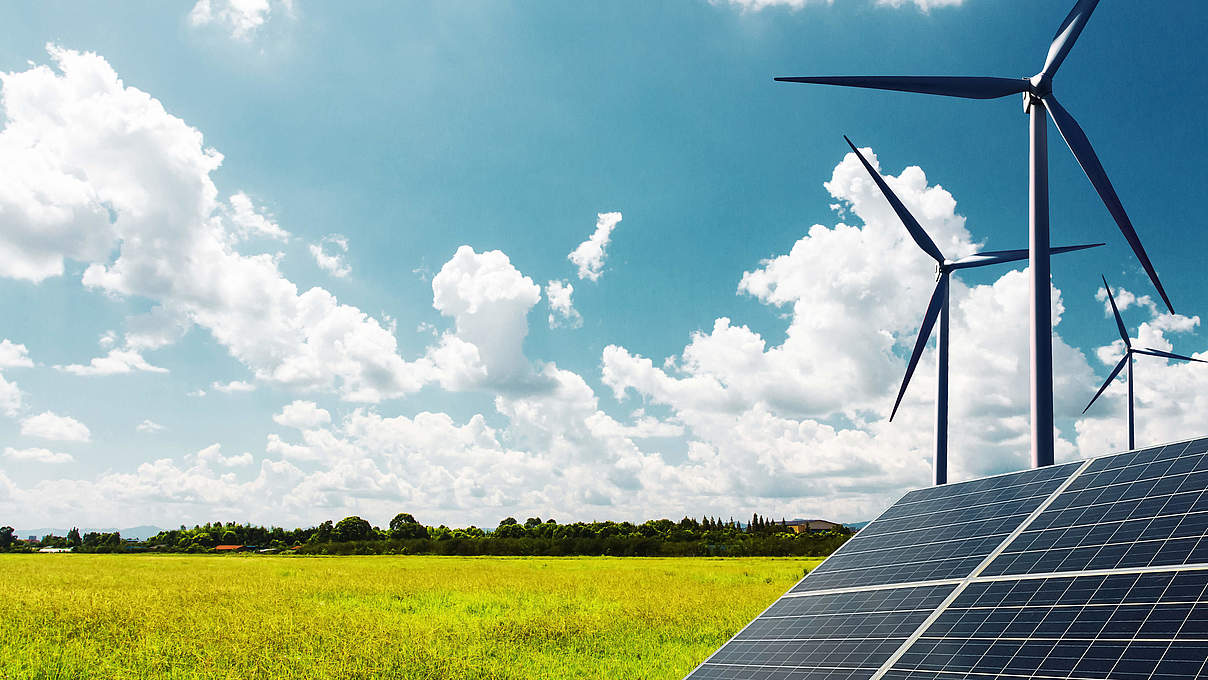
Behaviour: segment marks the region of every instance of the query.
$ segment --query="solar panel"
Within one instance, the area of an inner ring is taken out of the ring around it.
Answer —
[[[1208,438],[909,492],[816,568],[689,675],[691,680],[948,680],[1002,678],[1093,680],[1190,680],[1208,675]]]

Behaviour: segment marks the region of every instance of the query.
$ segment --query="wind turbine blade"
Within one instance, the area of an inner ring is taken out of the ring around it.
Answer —
[[[1079,0],[1059,28],[1054,37],[1047,55],[1046,61],[1041,73],[1049,79],[1054,75],[1068,55],[1097,5],[1099,0]]]
[[[1111,292],[1110,287],[1107,283],[1105,278],[1101,275],[1109,300],[1120,335],[1127,348],[1131,350],[1131,343],[1127,332]]]
[[[1158,350],[1151,348],[1144,348],[1146,349],[1134,350],[1135,352],[1163,358],[1180,360],[1204,363],[1208,363],[1207,361],[1160,350]]]
[[[1129,359],[1133,351],[1129,350],[1113,370],[1107,379],[1082,412],[1084,415],[1098,398],[1119,374]]]
[[[895,416],[908,385],[928,341],[935,323],[948,294],[948,282],[949,276],[946,271],[940,277],[935,288],[920,328],[918,336],[890,417],[891,422]]]
[[[775,81],[830,85],[929,94],[974,99],[992,99],[1025,92],[1031,87],[1027,79],[987,77],[913,76],[825,76],[821,77],[776,77]]]
[[[1173,307],[1157,276],[1156,272],[1145,251],[1133,226],[1088,139],[1079,125],[1053,96],[1045,97],[1045,103],[1059,131],[1116,222],[1120,230],[1131,247],[1171,313],[1174,313]]]
[[[1029,259],[1030,252],[1026,249],[1019,250],[985,251],[961,258],[949,264],[951,269],[964,269]],[[1105,244],[1100,243],[1074,246],[1069,246],[1049,249],[1051,254],[1059,254],[1097,247]]]
[[[945,259],[941,252],[922,227],[906,208],[880,175],[870,164],[848,137],[844,136],[845,140],[859,159],[882,192],[919,247],[939,263],[943,263]]]

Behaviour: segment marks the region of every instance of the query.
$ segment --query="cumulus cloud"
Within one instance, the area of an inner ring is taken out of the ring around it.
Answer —
[[[29,461],[53,464],[71,463],[74,459],[70,454],[54,452],[44,448],[36,448],[18,449],[11,447],[5,447],[4,456],[9,459],[19,461]]]
[[[28,354],[28,350],[25,345],[12,343],[9,339],[4,339],[0,344],[0,370],[10,368],[28,368],[34,365]],[[15,382],[8,381],[3,374],[0,374],[0,411],[9,417],[15,417],[19,414],[23,401],[23,393]]]
[[[238,193],[222,204],[211,176],[222,162],[222,154],[204,146],[201,133],[167,112],[158,100],[122,82],[102,56],[48,46],[58,71],[45,65],[1,75],[5,126],[0,133],[0,155],[7,159],[0,172],[0,275],[35,282],[63,274],[66,259],[87,263],[82,283],[108,295],[142,297],[156,302],[162,333],[142,333],[132,327],[122,352],[138,352],[177,338],[191,325],[201,326],[262,381],[301,390],[336,390],[347,400],[373,402],[414,392],[430,377],[430,365],[402,360],[393,331],[355,307],[340,303],[330,292],[318,287],[303,291],[281,273],[274,255],[244,255],[235,248],[244,235],[253,233],[283,238],[284,231],[256,210],[245,194]],[[84,374],[146,369],[133,354],[107,356],[73,370]]]
[[[9,381],[0,373],[0,411],[9,417],[16,417],[20,412],[23,402],[23,394],[16,382]]]
[[[273,421],[280,425],[300,430],[314,429],[331,421],[330,413],[326,410],[318,407],[313,401],[296,400],[284,406],[281,412],[273,416]]]
[[[237,381],[224,382],[218,381],[212,383],[211,387],[217,391],[229,394],[243,392],[250,392],[256,390],[255,385],[244,381],[235,380]]]
[[[198,0],[188,15],[189,22],[196,27],[215,25],[228,32],[232,39],[245,42],[250,41],[270,19],[274,12],[292,17],[294,11],[293,0]]]
[[[137,351],[129,350],[112,349],[106,356],[92,358],[88,365],[73,364],[69,365],[56,365],[55,369],[68,373],[84,376],[103,376],[141,371],[159,373],[168,373],[167,369],[150,364]]]
[[[630,416],[611,416],[583,376],[524,355],[527,315],[540,300],[542,290],[501,252],[461,247],[432,280],[434,307],[453,322],[424,358],[446,389],[491,389],[494,411],[455,418],[445,413],[384,414],[363,406],[336,418],[312,401],[295,400],[272,418],[290,431],[267,435],[261,465],[237,465],[243,456],[224,457],[218,447],[89,480],[59,480],[10,491],[0,510],[35,507],[39,513],[67,515],[82,508],[116,522],[132,515],[170,524],[209,520],[215,509],[273,521],[311,523],[355,513],[383,523],[403,506],[428,521],[489,524],[506,515],[554,516],[560,519],[675,517],[690,514],[825,516],[852,521],[870,518],[908,487],[926,485],[930,469],[935,364],[928,351],[895,423],[885,421],[934,280],[933,266],[912,242],[853,154],[846,156],[825,185],[848,223],[807,228],[802,237],[740,277],[735,272],[736,292],[761,302],[786,323],[783,342],[770,341],[741,319],[721,318],[687,337],[684,349],[670,356],[649,358],[618,343],[601,354],[601,379]],[[952,478],[1023,468],[1028,454],[1027,274],[1008,270],[991,283],[970,286],[955,278],[952,289]],[[982,247],[970,235],[951,195],[912,166],[887,179],[949,257],[959,257]],[[1055,348],[1057,416],[1071,423],[1096,380],[1087,358],[1056,336]],[[1183,371],[1177,389],[1164,377],[1163,395],[1188,400],[1180,416],[1188,426],[1205,411],[1201,376]],[[1082,421],[1058,439],[1059,457],[1071,458],[1084,450]],[[1060,332],[1065,300],[1054,290],[1054,327]],[[1169,334],[1188,322],[1153,322],[1153,333]]]
[[[606,249],[610,241],[612,231],[622,219],[622,214],[618,212],[611,212],[597,214],[596,228],[589,238],[581,243],[568,255],[568,259],[578,267],[578,275],[580,279],[586,279],[597,282],[602,273],[606,254]]]
[[[145,419],[135,427],[135,431],[142,433],[154,433],[162,431],[166,429],[165,427],[149,419]]]
[[[346,237],[338,234],[330,234],[323,237],[319,243],[310,245],[309,250],[319,267],[333,276],[342,278],[350,274],[351,269],[344,259],[348,251],[348,242]]]
[[[226,209],[232,228],[230,234],[235,240],[244,240],[255,237],[260,237],[284,241],[288,240],[289,234],[282,229],[268,216],[255,208],[250,197],[242,192],[238,192],[229,197]]]
[[[528,333],[527,314],[541,299],[540,287],[514,267],[507,255],[500,251],[475,252],[471,246],[461,246],[432,280],[433,305],[441,314],[454,319],[455,329],[442,335],[437,345],[429,351],[428,358],[436,368],[437,378],[445,389],[462,390],[488,387],[508,391],[542,389],[548,385],[535,371],[523,351],[523,343]]]
[[[195,454],[195,457],[198,462],[205,466],[215,465],[227,468],[249,466],[254,462],[254,458],[250,452],[245,452],[236,456],[223,456],[221,453],[221,444],[213,444],[202,449]]]
[[[90,429],[82,423],[69,416],[60,416],[48,410],[40,414],[23,419],[20,424],[20,433],[25,436],[29,436],[58,441],[81,442],[88,442],[90,438]]]
[[[573,305],[572,296],[574,289],[569,282],[550,280],[545,287],[545,293],[550,310],[548,322],[550,328],[565,326],[576,328],[582,326],[582,317]]]
[[[632,394],[670,409],[700,443],[693,449],[705,460],[740,452],[765,467],[745,483],[751,486],[797,484],[803,489],[824,488],[828,497],[837,499],[841,485],[854,489],[899,488],[924,482],[930,450],[935,368],[933,352],[925,354],[897,420],[884,423],[934,282],[934,266],[912,241],[854,155],[849,153],[824,186],[862,224],[815,225],[784,254],[743,275],[738,291],[788,311],[789,324],[783,344],[772,346],[751,328],[720,317],[709,331],[695,332],[681,354],[660,363],[615,345],[603,353],[603,379],[619,399]],[[969,453],[952,457],[953,478],[1020,468],[1028,456],[1027,275],[1014,270],[991,284],[969,287],[957,278],[952,283],[951,434],[953,450]],[[886,179],[948,257],[956,258],[978,250],[949,192],[929,182],[921,169],[912,167]],[[1091,377],[1087,359],[1058,336],[1054,340],[1056,405],[1060,416],[1077,414],[1078,381]],[[1060,291],[1053,290],[1055,328],[1064,310]],[[1074,443],[1062,438],[1057,445],[1063,455],[1074,455]],[[851,424],[840,429],[827,424],[837,417]],[[978,364],[976,373],[959,369]]]
[[[16,344],[5,338],[0,344],[0,369],[18,367],[31,367],[34,365],[28,354],[28,350],[24,344]]]

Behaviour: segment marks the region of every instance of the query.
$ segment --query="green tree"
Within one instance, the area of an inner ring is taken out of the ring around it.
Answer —
[[[510,524],[501,524],[492,535],[496,538],[524,538],[527,534],[525,527],[514,522]]]
[[[390,521],[389,526],[391,530],[395,529],[404,524],[418,524],[417,520],[409,513],[399,513]]]
[[[334,540],[341,542],[356,541],[362,541],[370,539],[373,535],[373,527],[369,522],[357,516],[349,516],[339,521],[334,528]]]
[[[15,541],[14,528],[10,526],[0,527],[0,549],[7,549],[11,547]]]
[[[314,533],[309,538],[309,542],[315,543],[328,542],[333,540],[334,527],[331,520],[326,520],[318,526]]]
[[[389,533],[390,537],[398,540],[411,539],[422,539],[428,537],[428,531],[422,524],[418,523],[412,515],[408,513],[399,513],[389,522]]]
[[[82,540],[78,528],[74,527],[68,532],[67,538],[67,542],[70,547],[78,547],[82,545]]]

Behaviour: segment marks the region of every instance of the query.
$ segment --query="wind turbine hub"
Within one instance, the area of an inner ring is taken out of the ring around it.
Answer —
[[[1032,93],[1042,98],[1052,94],[1052,80],[1051,76],[1046,76],[1043,72],[1035,75],[1028,79],[1032,89]]]

